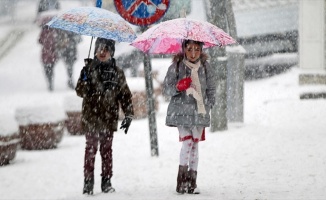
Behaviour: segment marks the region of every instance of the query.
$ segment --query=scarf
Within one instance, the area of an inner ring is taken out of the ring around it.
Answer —
[[[205,106],[204,105],[202,93],[201,88],[201,86],[198,75],[198,70],[201,65],[201,62],[199,61],[196,63],[195,64],[183,59],[183,63],[189,68],[191,69],[191,76],[192,82],[191,87],[186,90],[186,94],[189,95],[191,94],[196,100],[197,107],[199,115],[200,114],[206,114]]]

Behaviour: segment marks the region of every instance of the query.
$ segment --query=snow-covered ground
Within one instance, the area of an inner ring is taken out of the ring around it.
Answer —
[[[84,136],[71,136],[67,131],[56,149],[37,151],[18,150],[15,159],[8,165],[0,167],[0,199],[124,199],[196,199],[201,200],[214,199],[303,199],[326,199],[326,139],[325,134],[326,105],[325,100],[300,100],[299,96],[301,89],[298,84],[299,69],[295,67],[285,73],[271,78],[245,83],[244,106],[244,123],[229,123],[227,131],[212,133],[207,129],[206,141],[199,144],[199,154],[198,185],[201,191],[201,195],[178,195],[175,191],[180,145],[178,141],[177,129],[164,126],[167,103],[161,100],[159,110],[156,114],[159,151],[159,157],[151,157],[148,123],[148,119],[134,120],[126,136],[120,129],[115,135],[113,144],[114,174],[112,182],[117,192],[103,195],[100,191],[100,158],[98,154],[96,159],[94,197],[82,196],[83,178],[83,161],[85,141]],[[57,106],[64,107],[66,97],[74,95],[74,91],[68,89],[66,71],[62,61],[56,67],[54,92],[48,92],[40,60],[40,46],[36,43],[40,28],[35,25],[26,32],[21,40],[0,62],[0,115],[14,116],[17,109],[32,106]],[[74,77],[76,81],[83,63],[82,59],[88,55],[90,38],[83,36],[83,41],[79,46],[79,59],[76,65]],[[162,74],[171,60],[155,59],[151,65],[160,66]],[[201,1],[195,0],[197,7]]]

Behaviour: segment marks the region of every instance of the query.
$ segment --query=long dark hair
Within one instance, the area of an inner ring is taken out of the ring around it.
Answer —
[[[184,53],[184,50],[187,45],[192,43],[195,44],[199,45],[202,51],[204,43],[199,41],[191,40],[184,40],[182,43],[182,49]]]

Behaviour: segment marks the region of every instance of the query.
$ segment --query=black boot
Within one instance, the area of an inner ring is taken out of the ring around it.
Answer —
[[[70,89],[74,89],[75,87],[73,83],[73,78],[72,80],[73,74],[73,61],[67,60],[66,59],[67,63],[67,68],[68,82],[68,86]]]
[[[176,191],[179,193],[184,194],[186,192],[187,182],[187,176],[188,166],[183,166],[179,165],[179,167],[177,179],[177,184]]]
[[[102,177],[101,187],[102,191],[102,192],[106,193],[110,192],[109,193],[115,192],[115,190],[112,186],[110,179],[111,178],[106,177]]]
[[[48,89],[49,91],[53,91],[53,84],[54,74],[53,72],[54,64],[46,64],[44,67],[46,77],[48,84]]]
[[[84,183],[83,194],[85,194],[92,195],[93,193],[94,179],[92,178],[90,179],[84,179]]]
[[[195,191],[195,190],[197,187],[196,181],[197,177],[197,171],[191,170],[189,170],[188,173],[188,193],[191,194],[199,194],[199,191]]]
[[[48,83],[48,89],[51,93],[53,90],[53,78],[51,77],[47,77]]]

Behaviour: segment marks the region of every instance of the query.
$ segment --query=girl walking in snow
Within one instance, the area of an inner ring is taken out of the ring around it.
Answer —
[[[170,102],[167,111],[166,126],[177,127],[179,134],[179,141],[182,142],[182,147],[180,152],[180,156],[176,190],[179,193],[197,193],[197,183],[196,185],[199,154],[198,153],[198,142],[205,140],[205,127],[210,127],[210,110],[215,103],[216,83],[216,78],[215,73],[207,61],[207,55],[202,51],[203,43],[191,40],[185,40],[182,45],[183,52],[175,56],[172,64],[169,68],[165,77],[163,85],[163,91],[164,95],[171,96]]]

